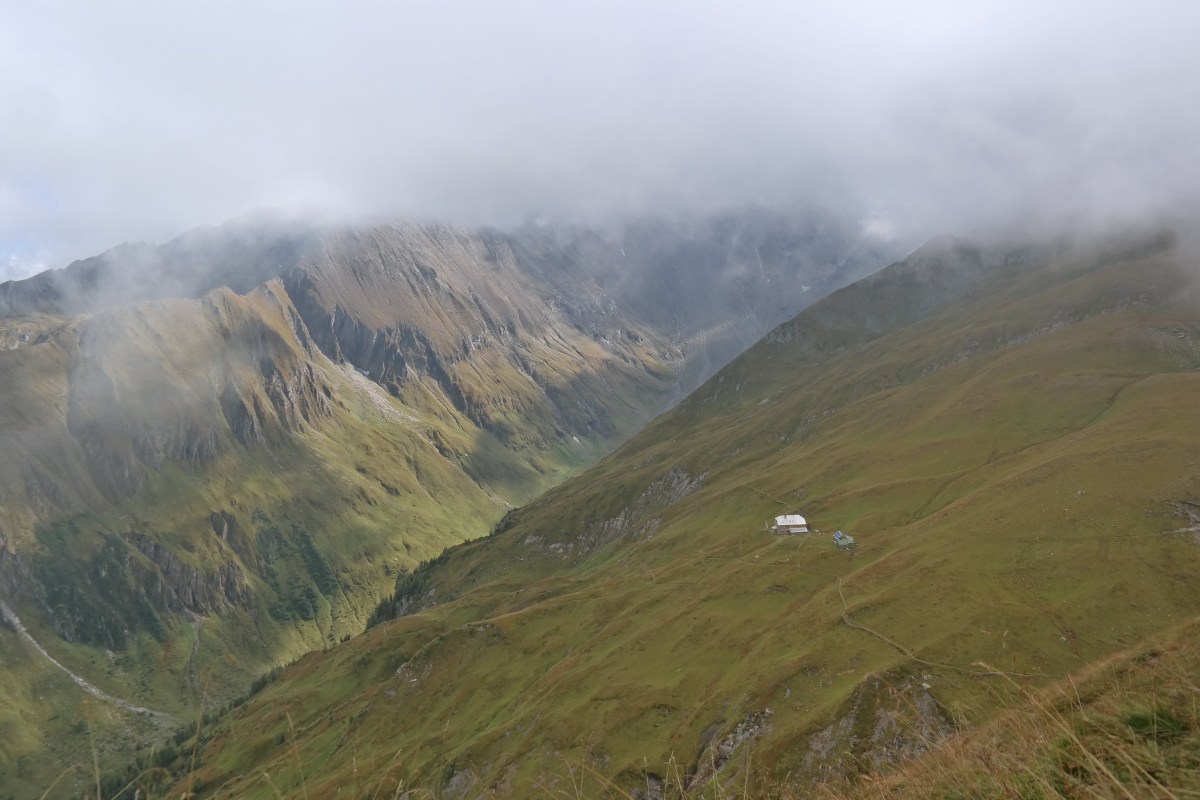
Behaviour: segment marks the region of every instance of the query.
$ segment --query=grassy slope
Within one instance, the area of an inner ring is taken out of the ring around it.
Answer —
[[[371,630],[328,653],[309,655],[255,699],[208,731],[197,777],[214,797],[274,797],[277,792],[329,798],[348,785],[363,795],[409,785],[516,796],[568,788],[567,770],[583,765],[619,785],[633,786],[674,758],[685,770],[721,758],[704,747],[742,729],[751,733],[720,774],[734,777],[751,756],[774,775],[802,782],[869,758],[875,705],[869,676],[882,676],[917,703],[927,682],[943,725],[987,720],[997,704],[996,678],[981,674],[980,660],[1035,683],[1062,676],[1200,612],[1200,553],[1190,535],[1163,532],[1184,527],[1170,504],[1200,496],[1196,463],[1200,307],[1176,256],[1153,248],[1064,254],[1052,267],[1000,269],[944,310],[878,338],[854,320],[877,320],[860,289],[839,293],[769,337],[600,465],[521,510],[500,535],[455,549],[430,572],[437,596],[452,602]],[[767,517],[800,508],[825,535],[779,539],[761,532]],[[857,536],[857,551],[839,553],[827,539],[835,527]]]

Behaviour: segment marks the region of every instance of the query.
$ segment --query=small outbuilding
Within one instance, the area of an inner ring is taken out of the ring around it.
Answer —
[[[833,538],[839,548],[850,548],[855,546],[855,539],[839,530],[834,533]]]
[[[807,522],[803,516],[797,514],[776,516],[772,527],[772,531],[777,534],[797,534],[808,533]]]

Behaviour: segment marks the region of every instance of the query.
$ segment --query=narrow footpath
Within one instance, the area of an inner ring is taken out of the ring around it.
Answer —
[[[26,629],[17,615],[6,602],[0,599],[0,615],[47,660],[65,673],[83,690],[98,699],[116,706],[132,714],[171,719],[171,715],[158,711],[134,705],[126,701],[107,694],[73,672],[53,657]]]

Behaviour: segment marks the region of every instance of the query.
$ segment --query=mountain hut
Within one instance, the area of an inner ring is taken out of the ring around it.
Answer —
[[[775,517],[772,531],[776,534],[796,534],[807,533],[808,529],[806,521],[804,517],[797,514],[791,515],[783,515]]]

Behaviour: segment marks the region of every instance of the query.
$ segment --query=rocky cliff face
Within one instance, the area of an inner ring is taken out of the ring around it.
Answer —
[[[143,533],[131,532],[125,536],[126,541],[149,560],[149,565],[139,564],[135,571],[135,578],[155,608],[180,613],[207,614],[218,613],[244,604],[251,592],[245,574],[236,561],[229,560],[210,571],[201,570],[185,562],[163,545]]]

